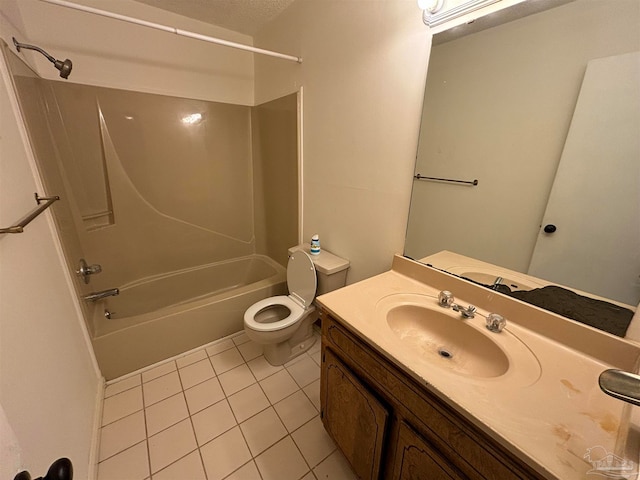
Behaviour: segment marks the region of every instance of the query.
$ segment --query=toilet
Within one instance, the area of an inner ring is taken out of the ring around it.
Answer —
[[[263,346],[264,356],[271,365],[281,365],[308,350],[315,342],[312,326],[318,315],[313,303],[316,296],[326,293],[345,286],[349,262],[323,249],[319,255],[310,255],[310,244],[304,244],[288,249],[289,257],[287,268],[287,284],[289,295],[274,296],[258,301],[246,310],[244,317],[244,329],[249,339]]]

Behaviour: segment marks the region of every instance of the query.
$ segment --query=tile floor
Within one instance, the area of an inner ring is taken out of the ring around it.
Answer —
[[[344,458],[325,431],[319,417],[320,337],[309,351],[283,366],[273,368],[263,357],[261,348],[242,333],[221,340],[138,373],[109,383],[105,390],[98,474],[98,480],[335,480],[355,480]]]

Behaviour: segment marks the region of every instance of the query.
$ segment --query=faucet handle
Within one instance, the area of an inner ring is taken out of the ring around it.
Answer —
[[[80,259],[79,264],[79,268],[75,273],[83,278],[84,283],[87,284],[90,282],[90,275],[101,273],[102,269],[101,265],[95,264],[89,266],[84,259]]]
[[[486,318],[486,328],[493,332],[499,333],[503,330],[506,325],[506,319],[500,315],[495,313],[490,313]]]
[[[448,308],[452,306],[454,302],[454,297],[453,295],[450,291],[444,290],[439,293],[438,298],[438,305],[445,308]]]

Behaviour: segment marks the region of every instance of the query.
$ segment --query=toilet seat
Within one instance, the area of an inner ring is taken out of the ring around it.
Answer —
[[[246,326],[256,331],[265,332],[277,331],[288,327],[296,323],[306,312],[315,307],[303,308],[295,299],[290,296],[275,296],[260,300],[247,309],[244,315],[244,321]],[[257,322],[255,318],[258,313],[263,310],[274,306],[285,306],[289,311],[289,315],[283,319],[273,322]]]
[[[293,325],[316,307],[311,306],[315,297],[317,282],[315,267],[310,256],[302,251],[298,251],[290,255],[287,266],[287,283],[290,294],[270,297],[259,301],[255,303],[245,311],[244,322],[247,327],[258,332],[272,332],[281,330]],[[256,322],[256,315],[268,308],[278,306],[284,307],[289,310],[289,314],[283,319],[272,322]]]

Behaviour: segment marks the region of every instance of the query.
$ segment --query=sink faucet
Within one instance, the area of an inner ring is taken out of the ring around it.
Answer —
[[[83,297],[84,300],[90,302],[94,302],[101,299],[112,296],[115,296],[119,295],[119,288],[112,288],[114,289],[109,289],[97,292],[93,292]]]
[[[470,305],[466,308],[454,303],[454,299],[453,294],[449,291],[444,290],[439,293],[438,299],[438,303],[440,307],[447,308],[451,307],[455,311],[460,313],[463,318],[467,319],[475,317],[476,306]]]
[[[491,287],[490,288],[497,291],[502,283],[503,281],[503,277],[499,276],[494,280],[494,281]]]
[[[460,313],[463,318],[467,319],[474,318],[476,309],[476,307],[472,305],[470,305],[466,308],[454,303],[451,306],[453,310]]]

